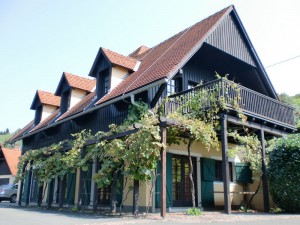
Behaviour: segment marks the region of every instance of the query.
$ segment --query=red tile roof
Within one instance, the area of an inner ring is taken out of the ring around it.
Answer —
[[[122,55],[107,49],[101,47],[102,50],[106,56],[112,64],[120,66],[130,70],[133,71],[137,63],[137,60],[131,57]]]
[[[170,78],[170,76],[175,74],[176,70],[178,70],[188,58],[192,54],[198,49],[208,36],[215,28],[220,21],[234,9],[230,6],[205,19],[186,29],[149,50],[147,52],[140,60],[142,61],[138,71],[134,72],[124,80],[115,88],[96,103],[97,105],[107,101],[151,83],[166,78]]]
[[[56,110],[50,115],[45,119],[42,121],[32,129],[28,132],[30,133],[37,130],[42,128],[46,126],[57,117],[60,110],[58,109]]]
[[[128,55],[133,58],[138,59],[145,55],[147,52],[147,51],[151,49],[152,48],[147,47],[143,45],[141,46],[131,53]]]
[[[13,136],[10,140],[10,142],[14,142],[20,139],[21,137],[22,136],[32,128],[34,124],[34,121],[32,121],[29,123],[24,127],[20,130],[14,135]]]
[[[38,90],[37,93],[42,104],[46,104],[55,106],[59,107],[60,105],[60,97],[58,96],[56,96],[52,93],[44,91]]]
[[[81,112],[92,102],[93,98],[96,94],[97,93],[93,92],[89,94],[83,99],[75,105],[69,110],[62,115],[62,116],[58,118],[58,120],[62,120],[70,116]]]
[[[17,167],[19,160],[20,155],[21,157],[21,151],[17,149],[13,149],[3,148],[0,147],[1,148],[5,159],[7,163],[11,173],[14,177],[17,173]]]
[[[81,77],[80,76],[65,72],[64,73],[66,79],[70,86],[76,88],[87,91],[91,92],[96,85],[96,80],[94,79],[92,79]]]

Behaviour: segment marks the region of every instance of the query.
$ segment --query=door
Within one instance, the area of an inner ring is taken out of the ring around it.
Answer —
[[[214,206],[214,183],[213,183],[215,179],[215,160],[206,158],[201,158],[201,172],[202,170],[201,179],[201,190],[202,206],[205,208],[213,208]]]
[[[187,156],[175,155],[173,155],[172,162],[172,179],[173,201],[173,206],[176,207],[188,207],[192,206],[192,196],[190,188],[191,188],[191,181],[189,175],[189,161]],[[194,169],[193,174],[194,181],[195,189],[197,191],[195,179],[196,175]],[[194,157],[192,159],[194,168],[196,168],[196,161]]]

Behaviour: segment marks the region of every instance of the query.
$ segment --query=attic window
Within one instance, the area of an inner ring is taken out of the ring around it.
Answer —
[[[106,74],[104,78],[104,94],[107,94],[109,91],[110,87],[109,74]]]
[[[177,78],[175,79],[169,80],[167,84],[167,96],[177,93],[181,91],[181,78]]]

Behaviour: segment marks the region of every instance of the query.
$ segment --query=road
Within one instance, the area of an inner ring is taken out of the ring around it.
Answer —
[[[181,213],[169,213],[165,219],[160,218],[159,214],[150,214],[145,218],[133,218],[129,216],[121,218],[119,217],[109,217],[78,213],[73,213],[64,211],[48,210],[36,208],[17,207],[15,204],[5,203],[0,203],[0,225],[14,225],[18,224],[25,225],[111,225],[134,224],[146,224],[153,225],[157,224],[168,225],[201,224],[218,225],[282,225],[300,225],[300,214],[276,214],[242,213],[234,213],[230,215],[226,215],[220,212],[206,212],[200,217],[187,216]]]

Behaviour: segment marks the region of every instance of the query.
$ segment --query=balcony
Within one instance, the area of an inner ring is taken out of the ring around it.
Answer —
[[[250,118],[256,119],[262,122],[278,126],[282,126],[284,128],[295,129],[294,108],[286,104],[245,87],[223,78],[222,78],[206,83],[200,86],[169,96],[169,98],[165,105],[164,111],[165,115],[173,112],[179,108],[197,92],[197,91],[201,93],[201,91],[205,90],[210,93],[214,93],[214,96],[219,99],[223,99],[229,113],[234,111],[233,103],[232,99],[237,99],[240,108],[244,114]],[[210,103],[208,99],[205,106],[209,107]],[[184,109],[185,114],[189,109]]]

